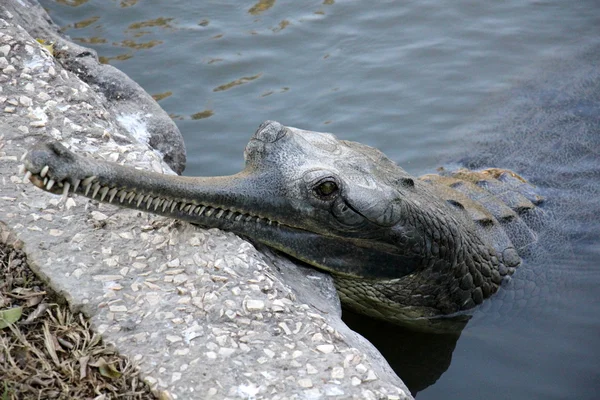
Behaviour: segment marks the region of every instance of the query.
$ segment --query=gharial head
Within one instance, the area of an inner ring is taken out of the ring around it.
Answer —
[[[263,241],[272,246],[317,267],[337,273],[360,277],[397,277],[407,272],[394,258],[405,257],[404,252],[397,247],[399,234],[406,233],[393,229],[402,218],[403,199],[416,183],[410,176],[378,150],[358,143],[341,140],[330,134],[287,127],[270,120],[261,125],[245,148],[246,169],[243,173],[257,178],[256,189],[260,196],[253,198],[251,209],[261,210],[260,215],[280,223],[276,234]],[[285,228],[293,228],[288,233]]]

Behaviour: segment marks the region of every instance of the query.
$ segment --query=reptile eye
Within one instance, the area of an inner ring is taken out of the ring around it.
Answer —
[[[316,186],[314,190],[317,195],[321,197],[329,197],[336,193],[339,189],[337,184],[333,181],[325,181]]]

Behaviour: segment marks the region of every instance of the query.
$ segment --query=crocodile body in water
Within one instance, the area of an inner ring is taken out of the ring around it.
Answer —
[[[30,151],[25,159],[26,176],[37,186],[53,193],[68,195],[74,193],[102,201],[185,220],[206,227],[214,227],[240,234],[332,274],[342,301],[346,306],[373,317],[426,328],[442,320],[440,316],[457,315],[479,304],[496,292],[504,280],[511,275],[521,262],[520,252],[536,241],[535,227],[540,221],[542,199],[530,184],[513,172],[499,169],[461,170],[414,178],[376,149],[357,143],[337,139],[331,134],[301,130],[269,121],[261,125],[245,149],[246,168],[238,174],[224,177],[178,177],[143,171],[76,155],[59,143],[41,143]]]

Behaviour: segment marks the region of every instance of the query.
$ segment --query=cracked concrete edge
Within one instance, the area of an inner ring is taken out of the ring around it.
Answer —
[[[46,12],[36,0],[7,0],[2,6],[0,16],[22,26],[34,38],[54,43],[55,58],[63,67],[73,73],[104,96],[108,110],[114,115],[122,130],[136,140],[147,144],[158,152],[162,159],[174,171],[179,174],[184,171],[186,160],[186,151],[182,135],[176,125],[170,117],[142,87],[121,71],[110,65],[100,63],[95,50],[74,43],[65,35],[60,32],[60,28],[54,24]]]
[[[123,354],[139,362],[145,376],[155,388],[168,391],[174,398],[322,398],[411,398],[405,386],[373,346],[349,329],[341,320],[333,286],[328,275],[294,265],[289,261],[265,251],[261,254],[249,243],[232,234],[215,230],[205,231],[193,226],[129,210],[125,210],[75,197],[62,202],[59,198],[37,190],[17,176],[19,158],[32,143],[45,137],[57,138],[76,152],[166,173],[172,173],[156,154],[143,145],[128,142],[114,116],[105,106],[103,96],[65,69],[24,30],[8,21],[0,19],[0,177],[2,188],[0,199],[1,218],[24,245],[30,261],[57,291],[64,293],[72,306],[91,316],[94,327]]]

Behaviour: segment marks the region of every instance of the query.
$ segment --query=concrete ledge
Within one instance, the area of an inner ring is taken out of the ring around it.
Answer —
[[[90,85],[66,68],[36,41],[35,21],[25,19],[33,36],[21,26],[17,15],[27,14],[34,3],[12,0],[0,6],[0,85],[0,218],[23,243],[32,268],[68,299],[72,308],[83,311],[106,340],[139,363],[147,380],[158,390],[165,390],[174,398],[225,398],[316,399],[320,398],[411,399],[408,390],[373,346],[348,328],[340,319],[340,309],[330,276],[299,266],[264,249],[260,251],[235,235],[216,230],[205,231],[194,226],[75,197],[65,201],[34,188],[17,175],[20,156],[36,141],[52,137],[78,153],[166,173],[173,173],[162,157],[144,143],[134,142],[125,131],[102,85],[95,81]]]

